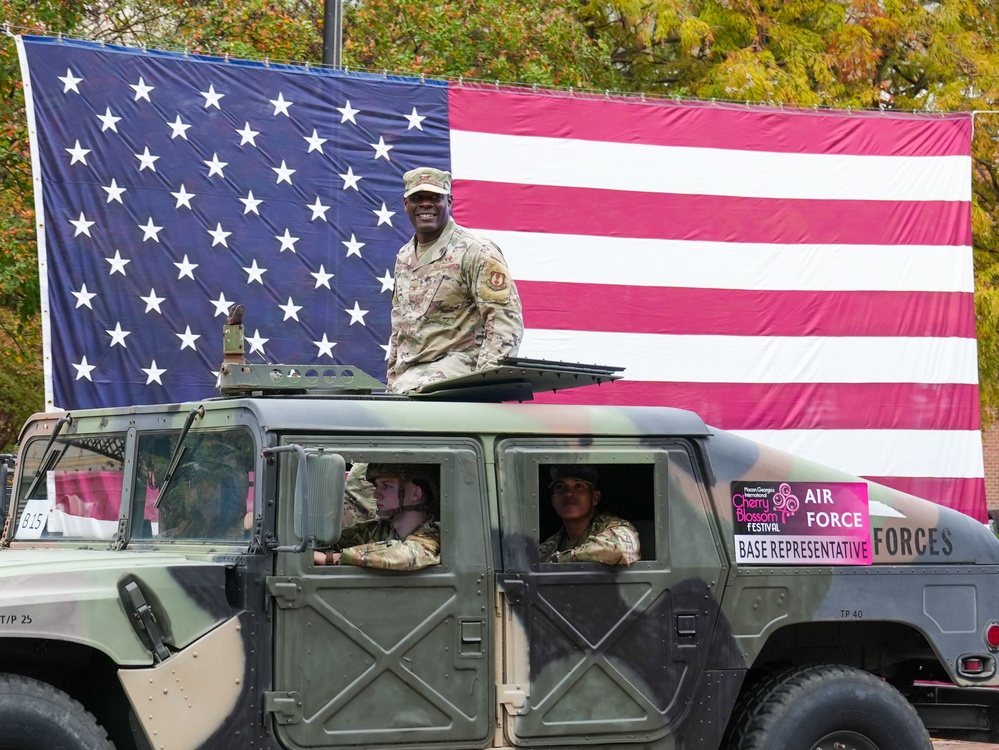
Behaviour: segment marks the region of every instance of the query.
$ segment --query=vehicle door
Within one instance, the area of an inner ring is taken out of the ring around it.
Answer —
[[[325,444],[351,463],[417,463],[437,467],[440,480],[441,564],[413,571],[380,570],[349,565],[316,566],[311,552],[278,554],[276,574],[268,583],[273,599],[275,622],[275,690],[265,702],[275,716],[276,732],[282,743],[290,748],[365,747],[430,743],[437,747],[482,747],[491,731],[494,713],[492,663],[488,656],[493,635],[490,541],[481,453],[475,443],[466,444],[377,440],[389,450],[365,450],[375,441],[346,441]],[[293,538],[290,477],[284,466],[279,483],[279,531],[282,541]],[[314,438],[291,439],[306,446],[319,444]]]
[[[691,459],[690,447],[679,441],[655,447],[624,440],[589,440],[572,449],[565,441],[512,439],[497,445],[503,568],[501,575],[505,658],[500,697],[506,712],[505,733],[512,744],[525,746],[581,742],[598,734],[604,741],[639,742],[655,740],[675,730],[682,720],[705,662],[718,610],[709,604],[722,571],[721,549],[713,531],[706,500]],[[553,512],[549,487],[552,466],[583,463],[597,471],[601,493],[600,508],[633,522],[641,537],[642,559],[627,568],[596,563],[555,563],[539,560],[539,544],[562,526]]]

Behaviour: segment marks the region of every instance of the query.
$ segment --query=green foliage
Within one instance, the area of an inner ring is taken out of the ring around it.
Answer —
[[[345,15],[343,50],[345,64],[353,67],[437,76],[464,76],[469,78],[563,86],[606,87],[616,82],[614,72],[606,66],[606,54],[600,44],[589,37],[572,13],[575,3],[560,0],[538,3],[497,0],[369,0],[350,4]]]

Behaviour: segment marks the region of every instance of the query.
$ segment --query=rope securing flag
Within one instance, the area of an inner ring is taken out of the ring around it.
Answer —
[[[520,356],[623,366],[625,381],[545,396],[540,401],[675,406],[696,410],[708,423],[985,518],[971,251],[971,116],[801,110],[560,94],[206,58],[40,37],[19,37],[36,174],[48,403],[67,408],[194,400],[214,395],[221,326],[234,303],[243,303],[250,361],[352,364],[383,378],[395,253],[413,234],[402,208],[402,173],[424,164],[452,171],[455,219],[503,247],[524,301],[527,332]]]

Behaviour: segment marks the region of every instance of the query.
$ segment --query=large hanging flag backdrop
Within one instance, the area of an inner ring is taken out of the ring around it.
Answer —
[[[985,518],[972,274],[970,116],[821,111],[617,98],[361,74],[167,53],[50,38],[20,37],[19,43],[31,133],[39,227],[48,404],[64,408],[201,399],[215,394],[222,324],[233,303],[243,303],[250,361],[352,364],[383,378],[395,252],[412,234],[401,204],[401,174],[420,164],[452,170],[456,220],[496,240],[504,250],[523,297],[527,329],[522,356],[623,366],[625,381],[545,396],[538,400],[692,408],[715,425]]]

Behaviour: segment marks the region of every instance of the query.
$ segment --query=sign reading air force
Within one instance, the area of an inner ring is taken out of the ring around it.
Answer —
[[[867,483],[859,482],[731,482],[731,495],[737,563],[745,564],[834,565],[871,565],[872,557]]]

